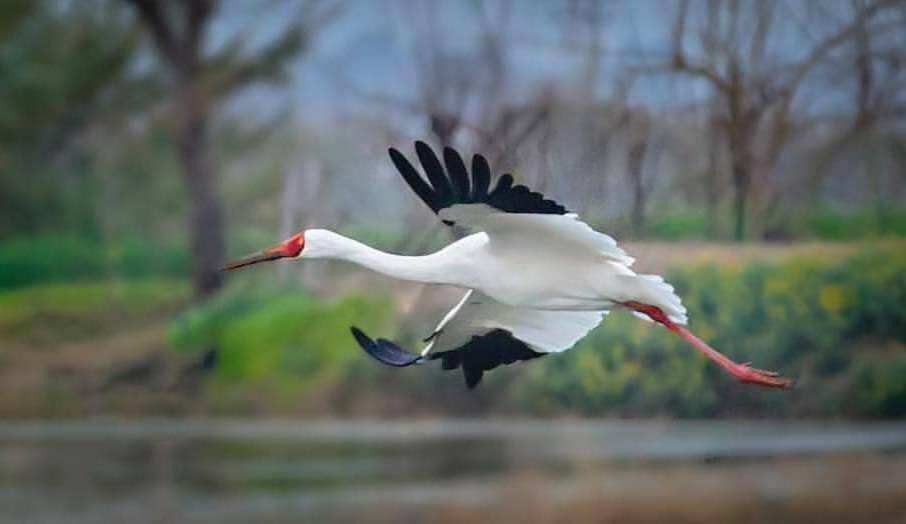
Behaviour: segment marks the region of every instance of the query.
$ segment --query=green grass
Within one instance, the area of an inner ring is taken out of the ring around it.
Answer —
[[[703,239],[708,237],[708,228],[707,217],[704,211],[699,209],[667,214],[656,214],[648,219],[645,229],[646,237],[665,240]]]
[[[221,349],[216,374],[226,381],[237,383],[275,382],[279,384],[298,385],[327,380],[341,372],[352,357],[360,354],[349,332],[349,326],[356,325],[371,331],[386,327],[394,321],[395,311],[392,302],[385,297],[346,296],[338,300],[328,301],[310,295],[299,289],[259,288],[234,288],[206,303],[186,312],[172,323],[169,337],[172,344],[182,350],[201,350],[213,347]]]
[[[0,291],[0,332],[4,338],[33,344],[64,343],[112,333],[134,324],[146,322],[164,312],[172,312],[189,301],[190,289],[187,283],[181,280],[165,278],[147,278],[143,279],[56,283],[48,283],[10,290]]]
[[[70,282],[76,280],[95,280],[109,278],[141,278],[153,276],[167,276],[176,277],[188,275],[190,262],[186,248],[180,243],[156,244],[140,238],[123,239],[105,244],[93,239],[70,235],[45,234],[26,237],[8,239],[0,244],[0,290],[51,282]]]
[[[827,207],[805,209],[786,215],[776,217],[766,226],[766,236],[774,239],[799,240],[861,241],[885,237],[906,236],[906,208],[891,207],[883,209],[865,208],[850,210],[839,210]],[[644,229],[641,233],[634,232],[627,216],[585,216],[587,220],[598,228],[622,238],[631,235],[635,238],[675,241],[709,239],[711,234],[705,209],[701,207],[676,210],[661,210],[657,213],[647,213]],[[732,210],[724,206],[719,209],[714,239],[729,239],[728,220]]]
[[[789,229],[792,237],[799,238],[813,238],[831,240],[855,240],[871,238],[882,236],[906,236],[906,209],[891,208],[887,209],[865,209],[847,212],[840,211],[829,208],[819,208],[791,222]]]

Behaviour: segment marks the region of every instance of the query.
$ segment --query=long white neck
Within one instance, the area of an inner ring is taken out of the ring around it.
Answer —
[[[451,269],[455,261],[446,250],[423,256],[405,256],[386,253],[334,232],[322,229],[311,229],[304,232],[305,245],[300,258],[338,259],[352,262],[388,276],[404,280],[440,284],[463,285],[457,277],[457,271]]]

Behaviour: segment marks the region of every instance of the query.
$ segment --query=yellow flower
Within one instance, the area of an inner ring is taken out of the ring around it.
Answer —
[[[845,287],[840,285],[828,285],[822,287],[819,294],[819,302],[822,308],[831,313],[836,313],[840,311],[850,303],[847,291]]]

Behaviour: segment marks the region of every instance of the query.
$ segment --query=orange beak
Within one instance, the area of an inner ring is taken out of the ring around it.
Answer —
[[[301,232],[289,238],[280,244],[263,250],[259,252],[231,262],[224,266],[221,271],[229,271],[256,264],[262,262],[272,261],[284,258],[295,258],[300,254],[304,247],[304,237]]]

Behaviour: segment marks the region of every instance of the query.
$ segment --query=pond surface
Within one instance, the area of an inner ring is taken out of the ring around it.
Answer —
[[[412,508],[491,505],[515,496],[569,497],[583,491],[602,498],[640,492],[676,491],[676,484],[705,492],[736,493],[737,488],[762,498],[792,499],[801,494],[834,496],[839,491],[869,495],[906,495],[906,423],[840,424],[777,422],[728,422],[521,420],[488,421],[447,420],[410,422],[334,422],[114,420],[67,422],[0,422],[0,522],[287,522],[310,521],[388,521]],[[423,512],[408,520],[430,520]]]

